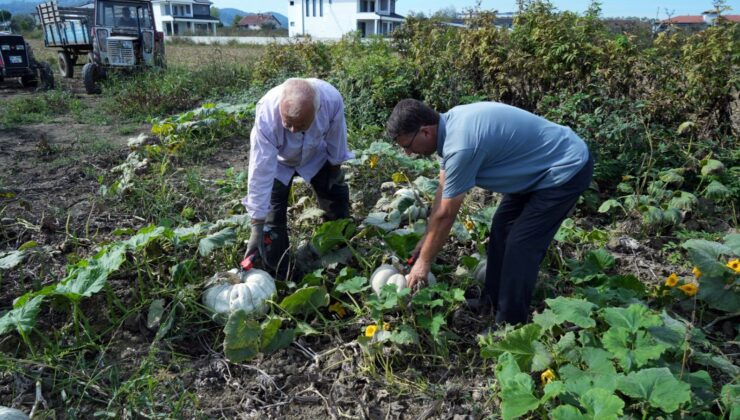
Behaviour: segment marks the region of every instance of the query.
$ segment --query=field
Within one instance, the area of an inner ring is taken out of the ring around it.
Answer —
[[[168,44],[166,70],[112,77],[104,83],[102,95],[85,95],[78,72],[46,93],[22,88],[9,79],[0,84],[0,403],[41,418],[556,418],[738,418],[740,414],[740,233],[738,229],[740,170],[739,31],[737,25],[719,25],[698,33],[626,34],[611,32],[600,23],[596,8],[579,17],[533,1],[511,32],[488,25],[491,14],[482,11],[465,30],[414,18],[389,42],[347,38],[334,44],[304,42],[258,47]],[[478,296],[482,286],[473,273],[484,256],[492,215],[501,196],[478,189],[469,193],[448,241],[432,268],[439,281],[417,293],[387,287],[378,297],[370,287],[368,276],[383,262],[403,266],[427,222],[410,210],[429,207],[436,186],[437,161],[408,158],[384,136],[383,126],[396,101],[410,96],[421,99],[441,110],[484,99],[513,104],[575,129],[597,157],[594,182],[559,231],[541,267],[531,322],[477,336],[492,320],[467,309],[464,299]],[[319,77],[333,83],[344,96],[350,145],[357,158],[343,165],[351,191],[352,219],[324,223],[306,183],[294,183],[289,214],[293,251],[304,252],[309,242],[317,251],[315,265],[304,278],[280,281],[264,315],[253,318],[242,311],[215,318],[201,302],[211,276],[237,266],[249,237],[249,223],[240,200],[246,194],[249,139],[256,101],[272,86],[291,76]],[[31,39],[36,57],[56,64],[56,53]],[[403,188],[415,191],[409,200],[394,194]]]

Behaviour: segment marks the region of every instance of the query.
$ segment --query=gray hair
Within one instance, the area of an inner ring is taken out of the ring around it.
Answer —
[[[284,110],[286,117],[293,118],[298,118],[308,104],[313,106],[314,116],[319,112],[321,98],[320,94],[310,79],[290,78],[285,81],[282,85],[282,89],[279,102]]]

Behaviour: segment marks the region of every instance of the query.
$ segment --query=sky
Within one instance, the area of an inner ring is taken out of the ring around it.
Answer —
[[[672,16],[692,14],[697,15],[712,7],[712,0],[602,0],[602,13],[604,17],[630,16],[652,18],[667,18],[666,8]],[[430,14],[438,10],[447,8],[451,6],[460,11],[476,4],[476,0],[397,0],[397,13],[405,15],[411,11]],[[220,8],[236,8],[246,12],[260,12],[273,11],[287,15],[289,0],[277,0],[268,2],[257,0],[212,0],[214,6]],[[581,13],[587,10],[590,0],[552,0],[553,4],[560,10],[567,10]],[[516,7],[516,0],[482,0],[481,5],[483,9],[494,9],[501,12],[514,11]],[[740,14],[740,0],[729,0],[725,3],[732,8],[731,14]]]

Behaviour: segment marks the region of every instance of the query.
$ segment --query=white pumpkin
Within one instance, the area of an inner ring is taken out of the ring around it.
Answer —
[[[22,411],[12,408],[5,407],[0,405],[0,419],[5,420],[28,420],[29,416]]]
[[[407,287],[407,277],[399,273],[397,269],[391,265],[385,264],[376,269],[371,276],[371,285],[374,292],[378,295],[380,295],[381,291],[385,285],[392,284],[396,286],[398,292],[402,290],[402,289]],[[428,276],[428,284],[436,284],[436,279],[431,271]]]
[[[240,309],[248,313],[264,313],[267,309],[266,301],[276,294],[276,287],[274,279],[265,271],[257,269],[253,269],[240,273],[236,268],[227,272],[215,274],[211,281],[217,283],[205,290],[203,297],[203,304],[217,314],[227,314]]]

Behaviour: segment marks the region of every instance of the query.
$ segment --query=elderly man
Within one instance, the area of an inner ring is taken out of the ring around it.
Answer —
[[[311,184],[326,220],[333,220],[349,217],[349,190],[344,180],[341,163],[355,156],[348,150],[343,100],[339,92],[329,83],[316,79],[290,79],[270,90],[257,104],[255,120],[250,139],[251,144],[249,165],[248,194],[242,201],[251,217],[252,231],[246,253],[248,257],[259,255],[267,268],[282,277],[286,276],[288,265],[287,251],[289,247],[287,223],[287,207],[293,177],[297,174]]]
[[[476,186],[504,194],[493,218],[488,248],[488,260],[485,285],[479,305],[496,309],[496,323],[525,323],[530,315],[529,306],[541,262],[549,245],[560,225],[590,183],[593,171],[593,161],[585,142],[568,127],[561,126],[523,110],[500,103],[487,102],[458,106],[441,115],[421,102],[410,98],[398,103],[387,123],[387,134],[409,154],[415,153],[427,156],[437,153],[441,159],[439,182],[426,233],[419,243],[415,252],[418,256],[409,274],[409,286],[424,283],[433,260],[445,242],[467,191]]]

